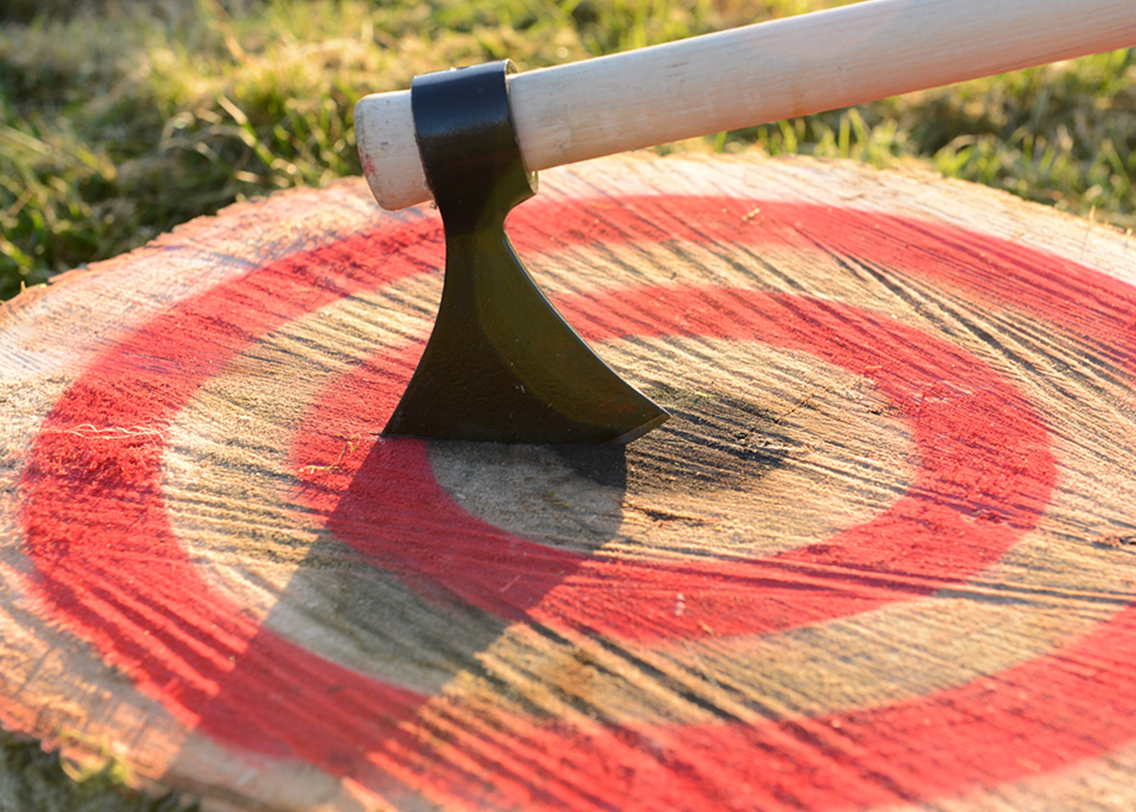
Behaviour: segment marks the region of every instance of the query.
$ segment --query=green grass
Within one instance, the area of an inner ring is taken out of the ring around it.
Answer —
[[[160,4],[109,0],[78,5],[62,0],[12,0],[0,22],[0,297],[57,272],[134,248],[175,225],[239,199],[294,185],[318,185],[360,171],[350,120],[354,103],[363,93],[405,87],[416,72],[509,56],[524,70],[840,3],[823,0],[312,0],[221,2],[217,0],[168,0]],[[916,162],[949,175],[1008,189],[1015,194],[1129,228],[1136,225],[1133,175],[1136,170],[1136,56],[1124,51],[722,135],[690,148],[850,157],[883,166]]]
[[[0,730],[0,812],[195,812],[197,805],[185,803],[175,795],[169,794],[154,799],[123,785],[123,777],[113,764],[95,773],[76,773],[75,769],[67,770],[58,755],[42,751],[35,742],[20,739]]]

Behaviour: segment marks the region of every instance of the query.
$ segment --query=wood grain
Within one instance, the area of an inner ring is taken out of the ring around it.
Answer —
[[[243,205],[7,304],[1,329],[0,719],[94,764],[117,758],[141,784],[189,789],[213,809],[1070,809],[1130,809],[1136,800],[1136,520],[1136,368],[1136,249],[1130,237],[965,183],[812,161],[618,159],[547,173],[539,197],[513,214],[509,233],[551,299],[616,369],[676,413],[670,424],[625,448],[564,449],[378,439],[430,327],[441,284],[441,236],[432,211],[379,212],[362,179]]]

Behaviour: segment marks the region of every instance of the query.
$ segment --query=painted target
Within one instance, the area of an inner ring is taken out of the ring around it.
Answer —
[[[34,732],[83,755],[122,758],[141,776],[192,790],[219,808],[669,809],[1064,808],[1086,800],[1120,810],[1136,801],[1136,613],[1136,476],[1132,384],[1136,363],[1136,257],[1127,238],[973,187],[816,162],[645,162],[619,159],[545,175],[542,194],[512,215],[510,235],[559,309],[618,371],[676,414],[670,424],[625,448],[515,447],[378,438],[427,337],[441,288],[441,226],[428,210],[381,216],[361,182],[274,198],[195,225],[137,253],[16,301],[3,325],[6,465],[0,712],[6,725]]]

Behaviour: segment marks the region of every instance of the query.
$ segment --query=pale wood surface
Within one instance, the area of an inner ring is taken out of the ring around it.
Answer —
[[[0,330],[2,472],[0,558],[0,719],[91,762],[119,758],[139,781],[190,789],[212,809],[900,808],[932,810],[1131,809],[1136,802],[1136,715],[1126,616],[1136,591],[1136,406],[1131,387],[1136,310],[1136,246],[1131,237],[984,189],[933,177],[806,160],[641,160],[620,158],[547,173],[540,196],[517,211],[509,230],[535,276],[613,366],[676,411],[674,421],[623,451],[437,444],[415,458],[373,436],[429,326],[440,290],[440,237],[431,210],[380,213],[361,179],[242,205],[10,303]],[[867,532],[905,504],[940,532],[898,558],[884,549],[922,531],[918,523]],[[130,581],[132,570],[160,574],[178,549],[197,588]],[[132,398],[100,424],[101,400],[67,413],[83,385]],[[137,505],[157,505],[174,547],[146,540],[155,519]],[[241,310],[228,295],[283,267]],[[423,699],[380,707],[375,686],[393,686]],[[1003,526],[1013,543],[987,561],[976,539],[996,540]],[[417,270],[387,282],[368,282],[401,261]],[[136,471],[153,462],[159,494],[146,491]],[[314,293],[283,286],[291,272],[307,275]],[[195,679],[213,685],[211,699],[194,705]],[[133,635],[158,641],[142,655],[127,647]],[[171,606],[206,619],[165,620]],[[28,500],[72,492],[69,504]],[[938,560],[966,575],[935,574]]]
[[[527,167],[533,171],[689,138],[756,125],[1136,44],[1136,4],[1125,0],[868,0],[855,4],[579,62],[524,72],[509,78],[511,104],[518,141]],[[365,97],[355,108],[356,132],[367,175],[380,205],[393,210],[430,199],[415,141],[408,90]]]

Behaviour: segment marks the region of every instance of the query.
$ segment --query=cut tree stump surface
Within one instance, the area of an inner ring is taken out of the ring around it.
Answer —
[[[670,423],[627,447],[500,446],[378,438],[429,333],[442,285],[443,239],[435,211],[379,212],[362,180],[275,195],[193,222],[137,251],[20,294],[0,320],[0,517],[0,721],[92,764],[117,759],[143,785],[182,788],[213,809],[284,810],[988,810],[1136,809],[1136,242],[1129,236],[985,189],[929,176],[807,160],[645,159],[622,157],[544,173],[541,193],[509,219],[517,250],[561,312],[616,370],[674,413]]]

